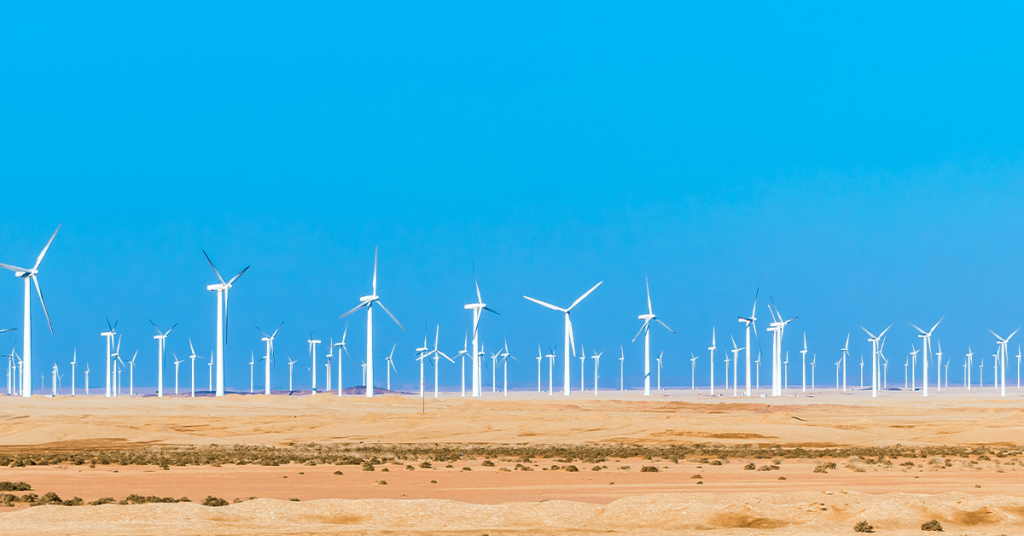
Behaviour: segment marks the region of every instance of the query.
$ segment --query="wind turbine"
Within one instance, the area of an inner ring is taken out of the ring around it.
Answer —
[[[52,396],[55,397],[57,396],[57,390],[58,366],[55,361],[51,370],[52,379],[51,377],[52,391]]]
[[[105,375],[106,397],[113,397],[112,388],[111,350],[113,345],[113,338],[116,334],[117,319],[112,326],[108,317],[105,317],[108,327],[108,331],[100,334],[106,338],[106,371]]]
[[[620,346],[620,391],[624,391],[624,351],[621,345]]]
[[[207,290],[217,292],[217,315],[216,338],[216,364],[217,374],[216,397],[224,397],[224,375],[223,356],[228,334],[228,316],[229,290],[238,278],[248,270],[248,265],[226,283],[223,278],[212,262],[207,253],[203,250],[204,255],[215,272],[220,282],[219,284],[207,285]]]
[[[806,392],[806,353],[808,352],[807,348],[806,333],[805,331],[803,334],[803,349],[800,353],[802,358],[802,392]]]
[[[372,349],[373,345],[372,332],[372,315],[373,305],[376,304],[382,308],[403,331],[405,331],[403,326],[400,323],[381,302],[377,293],[377,248],[375,248],[374,270],[372,284],[372,295],[364,296],[359,298],[360,304],[341,316],[341,319],[351,314],[364,307],[367,309],[367,355],[365,364],[366,376],[365,386],[366,390],[366,397],[374,397],[373,378],[373,360]]]
[[[983,378],[984,362],[983,358],[982,358],[979,364],[979,385],[978,383],[979,390],[983,388]]]
[[[663,363],[663,350],[656,359],[657,363],[657,390],[660,391],[662,390],[661,386],[660,375],[662,369]]]
[[[585,361],[587,357],[585,353],[585,349],[581,343],[581,353],[579,357],[581,362],[581,386],[580,391],[583,392],[585,391]]]
[[[788,371],[789,355],[787,350],[786,355],[786,360],[782,363],[784,367],[783,382],[783,389],[788,391]]]
[[[254,366],[255,362],[254,357],[254,352],[255,351],[251,350],[250,369],[250,394],[254,394]]]
[[[288,359],[289,371],[289,390],[290,392],[294,391],[293,386],[293,369],[294,365],[298,360],[292,360],[289,355]]]
[[[38,281],[38,268],[52,242],[60,228],[60,223],[52,236],[37,258],[35,265],[31,269],[21,268],[12,265],[0,264],[0,268],[8,269],[14,272],[16,277],[23,279],[24,283],[24,320],[23,329],[24,333],[22,363],[22,397],[30,397],[32,389],[32,355],[31,304],[30,279],[34,284],[38,295],[52,335],[53,333],[52,327]]]
[[[87,367],[84,373],[86,395],[88,396],[89,394],[89,375],[90,369],[88,361],[87,363]]]
[[[812,358],[811,369],[812,367],[812,390],[816,389],[815,388],[815,380],[816,358],[816,353],[815,353]]]
[[[195,352],[192,342],[189,338],[190,349],[191,353],[189,357],[191,361],[191,397],[195,398],[195,362],[196,358],[200,357]]]
[[[695,390],[695,365],[698,357],[691,352],[691,391]]]
[[[386,363],[387,381],[387,390],[391,392],[391,385],[390,381],[391,377],[391,371],[393,368],[397,374],[397,370],[393,362],[393,353],[397,344],[394,344],[390,355],[385,358]]]
[[[998,357],[996,361],[996,384],[1001,388],[1001,396],[1005,398],[1005,373],[1006,363],[1008,356],[1007,346],[1009,341],[1020,329],[1020,327],[1004,339],[991,330],[989,330],[998,340]],[[1000,367],[997,366],[1001,364],[1002,365],[1001,370],[1001,379],[999,373]]]
[[[724,361],[725,365],[725,389],[727,390],[729,386],[729,377],[730,361],[729,352],[724,353],[725,357]]]
[[[868,341],[872,343],[872,369],[873,373],[872,390],[872,397],[877,397],[877,385],[876,376],[878,367],[879,343],[881,341],[885,334],[891,327],[891,324],[877,336],[874,335],[861,326],[864,331],[869,335]],[[863,358],[861,358],[861,389],[863,389]]]
[[[121,338],[119,335],[118,338],[114,354],[111,355],[114,359],[113,363],[114,367],[112,380],[113,384],[112,388],[113,392],[113,396],[120,396],[120,383],[118,383],[118,377],[119,371],[117,365],[117,361],[121,359],[119,353]]]
[[[150,322],[159,335],[153,336],[158,342],[158,376],[157,397],[163,397],[163,387],[164,383],[163,378],[164,362],[164,358],[166,343],[166,338],[169,334],[178,325],[176,324],[169,329],[165,333],[160,330],[150,318]]]
[[[129,392],[130,396],[134,396],[134,367],[136,358],[138,354],[138,350],[136,350],[132,359],[128,363],[130,371],[130,380],[129,385],[130,387]]]
[[[640,334],[644,332],[645,338],[644,343],[645,347],[644,376],[644,396],[650,396],[650,323],[652,320],[657,322],[674,334],[676,333],[670,328],[653,313],[649,289],[649,281],[645,276],[645,283],[647,294],[648,314],[642,314],[637,317],[645,322],[632,341],[633,343]],[[568,316],[566,316],[567,321],[568,323]]]
[[[512,359],[518,362],[519,360],[510,354],[507,347],[507,340],[500,364],[503,365],[503,396],[507,397],[507,373],[508,359]]]
[[[756,368],[756,386],[758,390],[760,390],[759,381],[760,366],[761,358],[761,352],[759,351],[757,359],[755,362]]]
[[[937,360],[937,389],[940,390],[942,389],[942,358],[941,341],[938,341],[938,347],[940,349],[936,352]]]
[[[434,397],[438,399],[439,393],[439,362],[441,357],[454,364],[454,360],[438,349],[439,333],[439,324],[436,329],[434,349],[432,350],[434,370]]]
[[[849,332],[845,344],[841,349],[842,355],[841,361],[842,365],[842,391],[846,392],[847,388],[846,381],[847,372],[846,371],[846,365],[847,359],[850,334]],[[838,386],[838,377],[837,379],[837,388]],[[837,373],[838,376],[838,370]]]
[[[549,362],[549,396],[553,396],[553,363],[556,356],[555,350],[549,347],[550,353],[544,357],[547,357]]]
[[[773,360],[772,364],[773,368],[772,375],[773,391],[772,396],[782,396],[782,346],[785,326],[799,317],[795,317],[788,320],[784,320],[770,296],[772,303],[769,309],[774,321],[768,331],[773,332]],[[772,312],[773,305],[775,310]]]
[[[475,275],[475,267],[474,270],[474,282],[476,290],[477,302],[464,305],[464,309],[472,311],[474,337],[473,341],[472,368],[473,377],[472,392],[472,397],[480,397],[482,387],[481,364],[477,356],[479,355],[479,323],[481,316],[481,312],[485,310],[500,316],[498,312],[490,308],[483,302],[478,282]],[[492,393],[494,390],[494,384],[495,382],[492,371]],[[463,396],[465,396],[464,377],[463,371]]]
[[[328,348],[328,352],[325,357],[326,357],[326,364],[325,362],[326,374],[325,380],[326,388],[326,392],[330,392],[332,388],[331,383],[332,374],[331,367],[334,347],[333,338],[331,338],[329,344]]]
[[[1017,388],[1020,389],[1020,368],[1022,355],[1021,350],[1021,346],[1019,345],[1017,357]],[[947,377],[947,386],[948,384],[948,375]]]
[[[343,333],[343,337],[341,343],[334,343],[334,346],[339,347],[338,360],[338,396],[343,396],[343,374],[342,353],[347,354],[351,363],[352,361],[351,355],[349,353],[345,342],[347,337],[347,324]]]
[[[710,351],[710,378],[709,382],[710,388],[710,394],[714,397],[714,353],[716,349],[715,334],[715,328],[713,327],[712,345],[707,349]],[[660,371],[661,367],[660,356],[659,357],[659,392],[660,390]]]
[[[597,396],[598,390],[599,368],[599,361],[604,352],[592,354],[591,358],[594,360],[594,388],[595,396]]]
[[[213,373],[214,357],[214,353],[211,349],[211,354],[208,360],[208,392],[214,392],[213,385],[213,379],[214,375]]]
[[[969,392],[970,391],[972,382],[971,379],[971,367],[973,364],[973,353],[969,345],[968,353],[966,354],[965,367],[965,374],[966,386]]]
[[[71,396],[74,397],[76,393],[75,392],[75,371],[77,359],[77,349],[75,347],[73,360],[70,363],[72,368],[71,385]]]
[[[575,348],[573,331],[570,316],[571,310],[598,287],[604,282],[602,280],[581,296],[567,308],[561,308],[524,295],[523,297],[528,300],[553,310],[559,311],[564,313],[564,341],[565,345],[564,350],[564,395],[568,397],[571,393],[570,384],[570,348],[573,356],[575,356]]]
[[[936,328],[942,321],[945,317],[941,317],[939,321],[927,332],[923,330],[915,325],[909,324],[920,332],[919,338],[920,336],[923,340],[923,396],[928,397],[928,373],[929,361],[931,353],[931,348],[930,339],[932,334]]]
[[[415,352],[419,354],[415,361],[418,361],[420,365],[420,378],[419,385],[421,398],[425,398],[425,391],[424,368],[426,357],[430,355],[428,347],[427,348],[426,334],[425,334],[423,346],[415,349]]]
[[[538,342],[538,354],[537,358],[538,370],[538,393],[542,392],[541,384],[542,378],[541,368],[542,364],[543,356],[540,344]]]
[[[754,303],[750,317],[738,317],[739,322],[745,323],[746,333],[746,355],[745,364],[746,392],[745,396],[751,397],[751,348],[750,341],[751,327],[753,326],[755,336],[760,350],[759,339],[756,330],[756,309],[758,289],[755,294],[755,298]],[[757,359],[760,360],[760,351]]]
[[[905,364],[905,390],[908,386],[908,369],[910,362],[911,354],[916,355],[916,349],[910,354],[908,354]],[[912,348],[913,350],[913,346],[912,344]]]
[[[174,361],[175,369],[175,394],[177,395],[179,392],[179,365],[185,360],[180,360],[172,353]]]
[[[836,370],[837,368],[836,376],[836,380],[837,384],[836,387],[839,388],[840,384],[839,372],[839,368],[843,361],[842,357],[840,360],[836,362]],[[845,388],[844,391],[845,393]]]
[[[467,347],[468,341],[468,331],[464,340],[464,347],[462,351],[459,351],[456,357],[461,357],[461,396],[465,398],[465,358],[468,353]],[[540,390],[538,387],[538,393]]]
[[[283,325],[283,320],[272,334],[267,334],[256,325],[256,329],[264,336],[260,339],[266,344],[266,352],[265,357],[266,361],[265,366],[265,381],[264,394],[267,395],[271,394],[271,382],[270,378],[271,362],[273,360],[274,352],[274,340],[279,330]],[[340,381],[340,368],[339,370],[339,383]]]
[[[738,354],[741,350],[736,344],[734,339],[730,334],[730,338],[734,347],[732,351],[733,371],[733,381],[734,397],[738,397],[738,392],[737,373],[739,366]]]
[[[312,333],[310,333],[310,337],[307,341],[310,350],[311,358],[311,369],[312,373],[311,394],[316,395],[316,345],[323,342],[320,340],[316,340],[312,338]]]

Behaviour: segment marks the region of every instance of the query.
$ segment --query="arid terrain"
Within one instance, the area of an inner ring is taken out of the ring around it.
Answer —
[[[634,392],[588,393],[551,397],[534,393],[489,394],[477,401],[446,394],[438,399],[409,396],[360,397],[231,395],[221,399],[204,398],[0,397],[0,481],[27,483],[32,491],[7,491],[16,498],[0,508],[7,529],[42,533],[107,534],[318,534],[322,533],[521,534],[605,533],[626,534],[848,534],[863,519],[881,534],[921,533],[921,524],[934,519],[953,534],[1018,534],[1024,531],[1024,397],[1014,389],[1006,399],[951,388],[924,399],[918,393],[887,391],[872,400],[868,391],[844,394],[817,392],[774,399],[718,397],[684,391],[664,391],[647,399]],[[41,498],[50,491],[66,503],[113,502],[92,506],[39,505],[19,499],[28,492]],[[201,506],[207,496],[226,500],[227,506]],[[156,503],[152,500],[187,498],[190,502]]]

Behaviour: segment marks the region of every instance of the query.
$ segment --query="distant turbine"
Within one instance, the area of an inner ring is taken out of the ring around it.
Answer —
[[[464,340],[464,346],[463,350],[459,351],[456,357],[461,357],[461,396],[465,398],[465,358],[469,353],[467,348],[468,342],[468,330],[466,336]]]
[[[880,351],[879,342],[881,341],[885,334],[891,327],[891,324],[877,336],[874,335],[861,326],[864,331],[869,335],[869,340],[872,344],[872,371],[873,375],[872,388],[872,397],[877,397],[877,391],[878,387],[876,379],[877,378],[878,362]],[[863,389],[863,360],[862,358],[861,367],[861,389]]]
[[[773,333],[773,346],[772,379],[773,391],[772,396],[782,396],[782,348],[785,326],[799,317],[795,317],[784,321],[776,306],[774,312],[771,312],[775,302],[771,299],[772,303],[768,308],[773,317],[774,322],[770,325],[771,327],[767,330]]]
[[[968,391],[970,391],[972,383],[971,377],[971,373],[973,362],[973,353],[969,345],[969,347],[964,364],[965,368],[965,381]]]
[[[920,332],[919,338],[920,336],[923,340],[923,383],[923,396],[928,397],[928,386],[929,380],[928,375],[929,361],[931,353],[931,344],[930,342],[932,334],[936,328],[942,321],[944,318],[943,316],[930,330],[926,332],[920,328],[913,324],[909,324]]]
[[[267,334],[256,325],[256,329],[264,336],[260,339],[266,344],[265,363],[265,379],[264,394],[267,395],[271,394],[271,363],[274,357],[274,340],[278,332],[283,325],[283,320],[272,334]]]
[[[738,354],[741,350],[737,345],[733,337],[730,335],[731,340],[734,348],[731,351],[733,355],[732,357],[733,367],[733,383],[734,397],[739,397],[738,388],[738,377],[737,373],[739,366]]]
[[[620,344],[620,391],[624,391],[624,350]]]
[[[475,267],[474,270],[474,280],[477,298],[477,303],[464,304],[464,308],[472,311],[473,317],[473,322],[472,322],[474,334],[473,344],[472,365],[473,380],[472,385],[472,397],[481,397],[482,381],[482,377],[481,364],[479,358],[479,323],[481,316],[481,312],[485,310],[499,316],[499,313],[489,307],[483,302],[478,282],[475,276]],[[492,393],[494,390],[494,378],[492,373]],[[464,377],[463,372],[463,396],[465,396]]]
[[[812,358],[811,368],[812,370],[812,390],[816,389],[815,388],[815,380],[816,358],[816,353],[815,353]]]
[[[539,343],[538,344],[538,354],[537,358],[538,370],[538,393],[542,392],[541,382],[542,380],[542,373],[541,371],[542,361],[544,357]]]
[[[750,339],[751,327],[753,326],[755,336],[760,350],[759,339],[756,330],[756,309],[758,290],[756,290],[754,303],[750,317],[738,317],[739,322],[745,323],[746,331],[746,354],[745,365],[746,391],[745,396],[751,397],[751,350]],[[760,359],[760,352],[759,350],[758,363]]]
[[[343,396],[343,372],[342,355],[343,353],[347,355],[350,362],[354,364],[346,346],[347,330],[348,325],[346,324],[341,343],[334,343],[334,346],[339,347],[338,358],[338,396]]]
[[[391,391],[391,370],[393,369],[397,374],[397,370],[393,362],[393,353],[397,344],[394,344],[391,353],[385,359],[386,363],[387,381],[386,387],[388,391]]]
[[[30,280],[34,284],[47,320],[49,328],[53,335],[53,330],[38,281],[38,268],[52,242],[60,228],[59,224],[57,228],[44,248],[37,258],[35,265],[31,269],[21,268],[12,265],[0,264],[0,267],[15,272],[15,276],[24,280],[24,309],[22,371],[22,397],[30,397],[32,393],[32,364],[31,295]]]
[[[312,333],[310,333],[310,338],[306,341],[308,342],[311,356],[311,369],[312,373],[311,386],[311,394],[316,395],[316,380],[317,376],[316,371],[316,345],[323,342],[320,340],[316,340],[312,338]]]
[[[72,368],[71,385],[71,396],[74,397],[75,395],[75,371],[77,359],[77,349],[75,347],[73,360],[70,363]]]
[[[203,249],[203,253],[221,283],[208,285],[206,289],[217,293],[216,357],[216,370],[217,374],[216,389],[216,397],[224,397],[224,363],[223,356],[228,334],[229,300],[229,291],[233,284],[248,270],[248,265],[226,283],[212,261]]]
[[[695,390],[695,365],[698,357],[691,352],[691,391]]]
[[[438,349],[439,333],[439,326],[438,324],[435,334],[435,342],[433,351],[431,353],[433,357],[434,373],[434,396],[436,399],[439,395],[439,362],[442,357],[450,362],[454,364],[454,360]]]
[[[374,397],[373,376],[373,358],[372,351],[373,347],[372,328],[372,315],[373,305],[376,304],[381,307],[403,331],[405,331],[403,326],[390,312],[379,299],[377,292],[377,247],[375,250],[374,269],[372,283],[372,294],[358,298],[361,303],[340,317],[343,318],[351,314],[364,307],[367,309],[367,347],[365,367],[366,377],[364,383],[367,397]]]
[[[849,332],[845,344],[843,348],[841,348],[842,356],[840,361],[842,364],[842,391],[846,393],[847,387],[846,382],[847,376],[846,365],[848,354],[849,354],[848,350],[850,334]],[[839,379],[837,370],[837,387],[839,386],[838,383]]]
[[[592,354],[591,358],[594,360],[594,389],[595,395],[596,397],[598,392],[599,366],[599,361],[604,352]]]
[[[158,376],[157,397],[163,397],[163,387],[164,383],[163,378],[164,358],[166,343],[166,338],[169,334],[178,325],[176,324],[166,331],[166,333],[160,331],[153,321],[149,320],[151,324],[158,333],[159,334],[153,337],[158,341]]]
[[[293,386],[293,369],[294,365],[298,360],[292,360],[288,356],[289,374],[289,392],[294,391]]]
[[[132,359],[128,363],[130,370],[130,383],[129,381],[130,388],[129,392],[130,396],[135,396],[134,389],[134,371],[135,361],[138,354],[138,350],[136,350]]]
[[[714,397],[714,373],[715,369],[714,364],[714,353],[716,349],[715,334],[715,329],[713,326],[712,345],[708,349],[710,352],[710,379],[709,383],[710,387],[710,394]],[[660,369],[661,365],[659,356],[659,391],[660,389]]]
[[[1006,363],[1008,356],[1007,346],[1009,341],[1020,329],[1020,327],[1004,339],[991,330],[989,330],[998,340],[998,350],[996,362],[996,384],[1001,390],[1001,396],[1005,398],[1005,373]],[[998,375],[1001,367],[1001,377]]]
[[[507,397],[508,392],[507,369],[508,363],[508,359],[512,359],[518,362],[520,361],[508,352],[507,341],[503,352],[501,352],[502,357],[500,363],[503,367],[503,396]]]
[[[644,396],[650,396],[650,323],[652,320],[657,322],[674,334],[676,333],[670,328],[653,313],[649,288],[649,281],[645,276],[645,284],[647,296],[648,313],[640,315],[637,317],[644,322],[639,332],[634,336],[633,343],[642,332],[645,336],[644,343],[645,352],[644,357]]]
[[[190,350],[191,370],[191,397],[195,398],[195,360],[201,356],[196,355],[192,342],[189,337]]]
[[[175,369],[175,394],[177,395],[179,392],[179,370],[180,364],[185,360],[180,360],[172,353],[174,361]]]
[[[573,356],[575,356],[575,348],[574,337],[570,315],[571,310],[598,287],[604,282],[602,280],[581,296],[567,308],[561,308],[524,295],[523,297],[528,300],[553,310],[559,311],[564,313],[564,377],[564,395],[568,397],[571,393],[570,382],[571,369],[570,371],[570,349]]]
[[[806,392],[806,353],[808,352],[807,347],[806,332],[804,332],[803,337],[803,350],[800,351],[801,355],[802,382],[802,392]]]
[[[106,397],[110,397],[113,396],[112,389],[112,383],[111,352],[113,344],[113,338],[116,334],[116,330],[117,320],[112,326],[108,317],[105,317],[108,327],[108,331],[100,334],[106,338],[106,368],[105,377]]]

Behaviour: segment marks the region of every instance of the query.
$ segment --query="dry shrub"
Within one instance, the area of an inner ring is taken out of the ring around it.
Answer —
[[[481,466],[486,467],[493,467],[496,465],[490,460],[484,460],[481,464]]]
[[[214,507],[218,507],[227,506],[229,503],[225,499],[216,497],[210,495],[205,498],[201,503],[202,506]]]
[[[640,472],[645,473],[655,473],[659,472],[659,469],[655,466],[642,466]]]
[[[938,520],[933,519],[921,525],[921,530],[926,531],[938,531],[940,532],[944,530],[941,524]]]
[[[744,465],[744,470],[756,470],[757,468],[756,464],[752,463],[751,463]]]
[[[866,521],[859,521],[854,527],[854,531],[857,532],[869,533],[873,532],[873,526]]]
[[[29,491],[33,489],[29,484],[20,481],[18,482],[4,481],[0,483],[0,491]]]

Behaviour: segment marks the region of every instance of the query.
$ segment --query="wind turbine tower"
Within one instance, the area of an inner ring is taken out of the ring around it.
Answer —
[[[928,397],[928,386],[929,380],[928,378],[929,362],[931,351],[930,339],[934,330],[942,321],[944,318],[943,316],[930,330],[926,332],[915,325],[909,324],[920,332],[919,337],[923,338],[923,361],[923,379],[922,383],[923,387],[923,396]]]
[[[640,330],[634,337],[633,343],[642,332],[645,336],[644,345],[645,349],[644,358],[644,396],[650,396],[650,323],[652,320],[657,322],[674,334],[676,333],[670,328],[653,313],[649,288],[649,281],[645,276],[645,282],[647,294],[648,313],[640,315],[637,317],[644,322]]]
[[[372,294],[358,298],[361,303],[340,317],[343,318],[351,314],[364,307],[367,309],[367,353],[366,362],[364,363],[366,375],[365,388],[367,397],[374,397],[373,378],[373,362],[372,347],[373,349],[372,315],[373,305],[377,304],[405,332],[404,328],[400,323],[381,302],[377,293],[377,248],[375,247],[374,269],[372,283]]]
[[[163,388],[164,382],[163,377],[164,363],[164,359],[166,344],[166,338],[169,334],[177,325],[172,326],[166,333],[160,331],[153,321],[149,320],[151,324],[158,333],[159,334],[153,337],[158,341],[158,376],[157,397],[163,397]]]
[[[474,277],[477,299],[476,303],[465,304],[464,309],[472,311],[473,319],[473,333],[474,331],[472,362],[472,372],[473,376],[472,385],[472,397],[481,397],[482,379],[481,363],[479,357],[480,353],[479,342],[479,324],[482,310],[485,310],[500,316],[498,312],[489,307],[483,302],[478,282],[475,276]],[[492,376],[492,392],[494,389],[494,379]],[[463,385],[463,396],[465,396],[465,389]]]
[[[264,336],[260,339],[266,344],[265,365],[265,378],[264,395],[271,395],[271,379],[270,381],[271,364],[274,354],[274,340],[279,330],[283,325],[283,320],[272,334],[267,334],[256,325],[256,329]],[[340,377],[340,361],[339,363],[339,379]]]
[[[754,333],[759,345],[759,339],[756,330],[756,309],[758,290],[755,294],[754,303],[750,317],[738,317],[739,322],[745,323],[746,333],[746,346],[745,367],[746,389],[745,396],[750,397],[752,393],[751,378],[751,348],[750,341],[751,327],[753,327]]]

